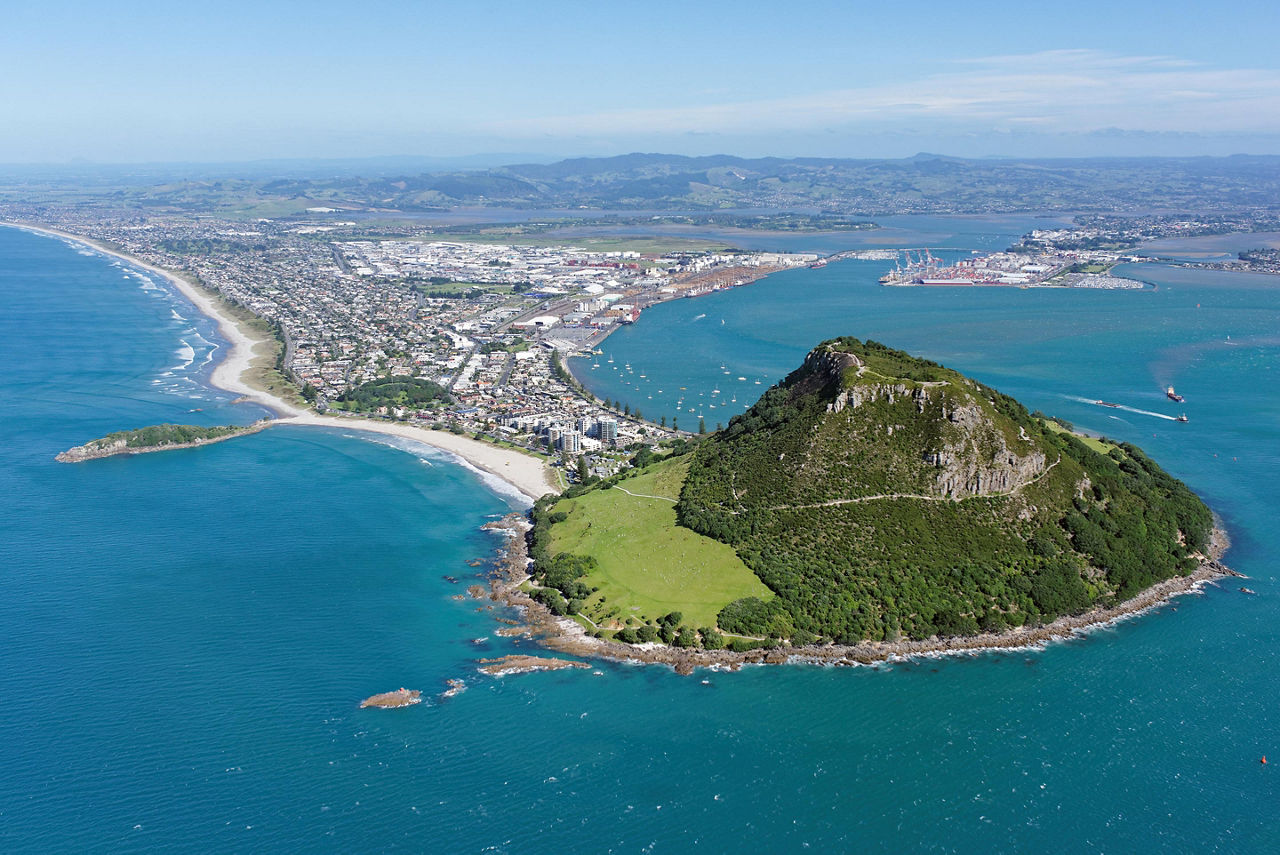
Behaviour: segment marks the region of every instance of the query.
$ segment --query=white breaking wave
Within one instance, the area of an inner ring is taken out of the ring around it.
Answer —
[[[183,361],[178,365],[174,366],[171,370],[176,371],[184,370],[194,362],[195,356],[195,350],[186,340],[182,340],[182,346],[176,351],[176,355]]]
[[[478,476],[484,485],[492,492],[517,507],[528,508],[533,504],[531,498],[513,485],[497,476],[478,468],[460,456],[450,451],[436,447],[424,442],[403,437],[390,436],[371,432],[359,431],[355,434],[342,434],[349,438],[355,438],[382,445],[414,455],[423,463],[430,466],[437,462],[444,462],[460,466]]]

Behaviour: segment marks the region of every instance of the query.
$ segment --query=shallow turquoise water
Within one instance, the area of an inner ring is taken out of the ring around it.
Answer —
[[[1280,508],[1280,396],[1275,393],[1280,294],[1273,281],[1146,270],[1163,285],[1146,294],[895,290],[875,287],[876,263],[850,262],[790,273],[730,293],[659,306],[605,343],[616,364],[705,394],[740,375],[772,383],[823,336],[867,335],[936,358],[1084,427],[1141,443],[1224,514],[1236,540],[1229,562],[1253,577],[1254,598],[1224,586],[1112,629],[1046,649],[858,669],[786,667],[680,677],[666,670],[600,663],[596,670],[491,679],[476,675],[474,658],[530,648],[495,637],[493,615],[453,598],[475,571],[465,563],[495,545],[478,526],[511,506],[473,474],[439,456],[320,431],[281,428],[203,449],[61,467],[53,453],[113,429],[161,421],[249,421],[259,415],[202,386],[200,364],[217,335],[180,300],[58,241],[0,229],[0,437],[0,625],[7,631],[0,652],[0,847],[7,851],[349,851],[360,848],[473,852],[806,851],[1268,851],[1277,832],[1275,767],[1258,764],[1261,754],[1280,755],[1276,733],[1278,590],[1271,522]],[[449,677],[465,677],[469,689],[456,698],[391,712],[357,710],[362,696],[403,685],[437,694]],[[1188,425],[1069,398],[1114,400],[1151,413],[1188,412]],[[1189,398],[1184,408],[1164,404],[1160,389],[1172,382]]]

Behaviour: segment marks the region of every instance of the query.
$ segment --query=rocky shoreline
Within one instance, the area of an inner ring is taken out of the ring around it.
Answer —
[[[140,454],[201,447],[260,432],[272,424],[272,420],[264,419],[226,435],[184,443],[168,443],[159,445],[137,447],[128,445],[126,440],[120,439],[105,445],[94,445],[95,441],[71,448],[56,455],[55,460],[61,463],[79,463],[116,456]]]
[[[492,676],[503,676],[547,670],[556,670],[591,667],[587,663],[551,657],[513,654],[491,659],[480,659],[480,672]]]
[[[529,579],[526,537],[530,525],[523,515],[513,514],[485,525],[485,529],[504,532],[508,542],[490,576],[491,598],[522,610],[529,635],[550,649],[567,654],[636,663],[669,665],[679,674],[690,674],[698,666],[738,671],[743,665],[801,663],[840,665],[868,665],[902,659],[1038,647],[1053,641],[1074,637],[1161,606],[1182,595],[1198,592],[1206,585],[1225,577],[1246,577],[1222,564],[1219,560],[1231,543],[1219,524],[1214,529],[1209,550],[1197,570],[1187,576],[1168,579],[1151,586],[1134,597],[1110,607],[1096,608],[1078,615],[1062,617],[1042,626],[969,636],[841,645],[833,644],[798,647],[789,646],[743,652],[681,649],[660,644],[630,645],[592,637],[574,620],[554,615],[520,588]]]
[[[361,702],[360,708],[370,708],[391,709],[414,705],[421,702],[421,690],[412,690],[402,687],[397,690],[373,695]]]

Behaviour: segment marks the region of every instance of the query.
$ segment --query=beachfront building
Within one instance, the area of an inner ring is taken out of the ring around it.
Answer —
[[[597,424],[597,435],[603,445],[608,446],[616,444],[618,435],[618,421],[615,419],[600,419]]]

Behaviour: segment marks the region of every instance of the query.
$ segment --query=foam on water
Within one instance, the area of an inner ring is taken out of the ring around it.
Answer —
[[[532,501],[530,497],[508,482],[495,475],[477,467],[456,453],[417,440],[369,431],[362,431],[357,428],[345,436],[389,447],[417,456],[421,462],[429,466],[435,463],[446,463],[460,467],[472,473],[491,491],[510,503],[515,510],[531,507]]]
[[[175,353],[181,361],[178,365],[173,367],[171,370],[176,371],[180,371],[191,365],[195,359],[195,350],[186,340],[182,340],[182,345]]]

